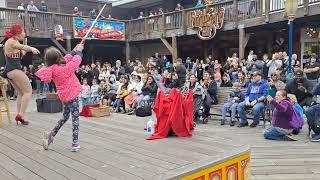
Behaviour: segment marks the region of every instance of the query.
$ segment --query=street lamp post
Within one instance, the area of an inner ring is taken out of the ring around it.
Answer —
[[[285,0],[285,10],[288,17],[289,35],[289,58],[288,73],[292,72],[292,53],[293,35],[293,23],[296,13],[296,12],[298,8],[298,0]]]

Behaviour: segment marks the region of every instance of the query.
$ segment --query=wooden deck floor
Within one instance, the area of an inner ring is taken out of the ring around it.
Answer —
[[[179,138],[173,137],[161,140],[145,141],[146,136],[143,128],[148,119],[131,116],[117,114],[105,119],[89,119],[81,118],[80,127],[80,141],[82,148],[79,153],[72,153],[67,149],[71,144],[71,126],[69,121],[56,137],[53,145],[49,151],[43,151],[41,144],[42,132],[51,129],[61,114],[49,114],[35,113],[33,104],[27,116],[32,120],[30,125],[25,127],[19,127],[14,124],[0,128],[0,180],[23,179],[27,180],[48,179],[56,180],[71,179],[83,180],[92,179],[123,179],[127,180],[142,179],[153,179],[156,175],[182,167],[232,150],[244,145],[250,145],[252,149],[252,180],[267,180],[320,179],[320,143],[310,143],[306,137],[306,129],[301,133],[297,142],[278,142],[264,140],[262,136],[263,128],[259,127],[254,129],[245,128],[241,129],[234,127],[222,126],[216,121],[211,121],[206,125],[197,125],[193,138]]]

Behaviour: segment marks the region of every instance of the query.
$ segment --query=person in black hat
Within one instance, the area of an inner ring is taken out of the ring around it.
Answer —
[[[295,72],[295,78],[289,81],[286,86],[284,90],[290,94],[294,94],[297,98],[298,102],[301,107],[305,106],[309,106],[312,104],[313,94],[312,96],[312,91],[314,86],[313,83],[305,78],[304,79],[304,74],[302,70],[299,70]]]

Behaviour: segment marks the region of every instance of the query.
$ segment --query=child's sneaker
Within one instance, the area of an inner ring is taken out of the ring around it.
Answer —
[[[72,152],[76,152],[80,150],[80,145],[78,144],[72,144],[71,151]]]
[[[49,145],[53,143],[53,141],[54,137],[53,137],[51,132],[49,133],[44,132],[43,143],[43,148],[46,150],[48,150]]]

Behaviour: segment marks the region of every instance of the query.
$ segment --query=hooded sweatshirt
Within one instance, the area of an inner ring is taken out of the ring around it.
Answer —
[[[285,129],[293,129],[290,124],[291,119],[292,121],[293,111],[293,107],[289,99],[285,99],[280,102],[279,103],[274,100],[270,103],[273,105],[274,109],[272,117],[272,125],[275,127],[279,127]]]
[[[263,96],[266,97],[268,93],[268,91],[270,88],[270,87],[266,81],[264,80],[263,80],[259,83],[250,83],[249,85],[246,93],[246,97],[249,97],[249,101],[251,102],[258,99]]]

